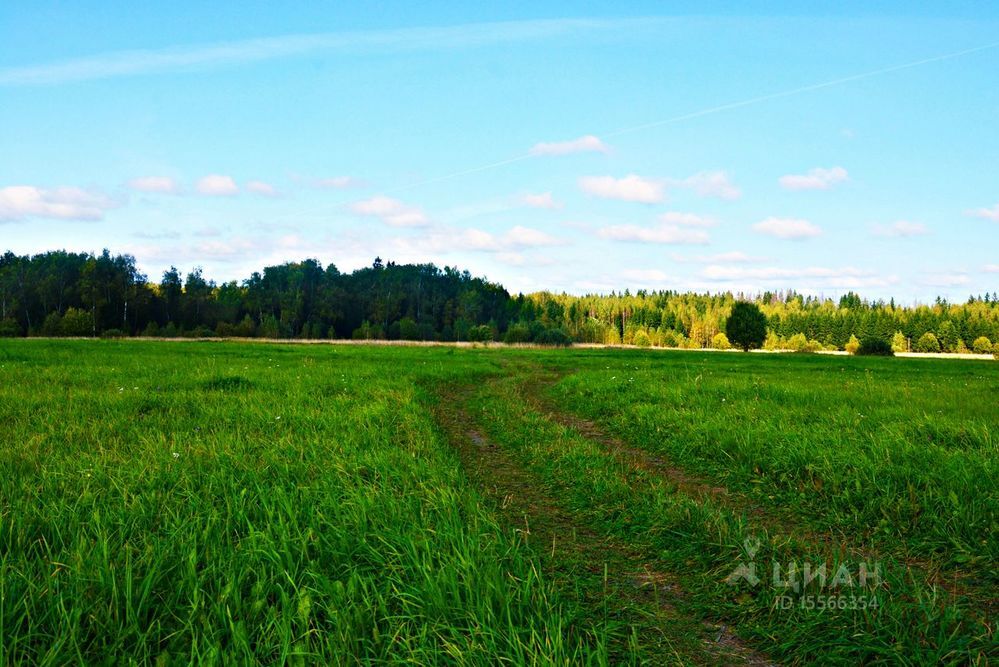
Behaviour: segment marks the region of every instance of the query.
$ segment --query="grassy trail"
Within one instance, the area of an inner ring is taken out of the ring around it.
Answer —
[[[725,584],[726,575],[747,555],[741,551],[748,542],[759,539],[763,563],[829,563],[830,573],[853,562],[855,555],[835,534],[814,542],[815,531],[798,534],[793,529],[769,530],[766,508],[727,502],[731,495],[662,461],[653,466],[642,465],[648,455],[637,448],[611,448],[595,426],[556,409],[555,413],[536,400],[536,389],[544,383],[546,373],[522,365],[481,386],[469,395],[467,411],[487,437],[525,467],[574,518],[576,523],[590,528],[605,539],[627,544],[632,553],[654,571],[677,573],[678,588],[688,593],[679,599],[681,611],[690,618],[721,619],[769,654],[794,664],[821,659],[829,663],[985,664],[996,652],[989,597],[944,592],[933,583],[933,576],[887,554],[883,573],[866,592],[876,599],[876,609],[832,609],[817,615],[806,609],[777,609],[784,591],[766,587],[735,589]]]
[[[583,600],[584,607],[601,623],[611,639],[611,659],[618,664],[774,665],[723,625],[700,621],[679,610],[675,604],[683,594],[674,575],[658,570],[649,560],[624,542],[593,531],[579,516],[562,506],[541,480],[501,447],[485,437],[466,407],[473,390],[469,386],[453,388],[441,393],[433,411],[457,453],[469,478],[492,499],[496,510],[538,556],[564,593]]]
[[[677,492],[703,502],[707,501],[743,516],[749,528],[776,541],[793,541],[810,545],[812,554],[829,560],[849,558],[871,562],[891,561],[906,567],[914,579],[942,590],[954,601],[963,598],[972,599],[992,616],[999,606],[994,588],[968,585],[973,572],[959,572],[952,568],[946,569],[926,558],[915,557],[896,544],[878,545],[857,541],[844,531],[818,527],[807,522],[788,508],[762,502],[743,493],[729,490],[719,481],[687,471],[661,453],[654,453],[616,437],[597,423],[561,408],[551,396],[551,389],[564,375],[539,368],[521,368],[518,392],[524,403],[547,419],[600,445],[606,453],[625,466],[640,470],[675,487]]]

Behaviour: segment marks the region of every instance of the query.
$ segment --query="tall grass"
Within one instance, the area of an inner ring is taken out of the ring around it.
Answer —
[[[0,347],[0,664],[87,664],[116,661],[361,663],[378,662],[513,664],[604,662],[603,637],[574,617],[574,606],[559,598],[511,533],[500,528],[462,476],[455,457],[417,400],[412,373],[447,375],[439,359],[429,366],[420,351],[314,348],[247,345],[16,341]],[[460,368],[463,374],[482,372],[486,365],[474,359]]]

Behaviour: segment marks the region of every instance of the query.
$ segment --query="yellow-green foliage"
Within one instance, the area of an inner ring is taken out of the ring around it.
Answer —
[[[856,353],[860,347],[860,340],[854,335],[852,333],[849,339],[844,348],[848,353],[852,354],[856,354]]]
[[[731,349],[731,345],[725,333],[719,332],[712,339],[712,348],[720,350],[726,350]]]

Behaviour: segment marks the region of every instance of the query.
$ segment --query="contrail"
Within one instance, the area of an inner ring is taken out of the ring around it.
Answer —
[[[924,65],[948,60],[999,47],[999,41],[979,46],[859,73],[728,103],[637,125],[617,129],[596,135],[602,137],[615,137],[652,128],[693,119],[774,100],[841,85],[856,81],[879,76]],[[448,180],[475,173],[486,171],[537,157],[534,153],[528,152],[505,159],[425,179],[383,191],[383,194],[392,194]],[[302,212],[303,215],[314,211]]]

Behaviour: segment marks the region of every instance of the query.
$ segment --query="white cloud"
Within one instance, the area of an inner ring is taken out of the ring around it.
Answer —
[[[742,194],[740,189],[734,185],[725,171],[705,171],[693,175],[685,179],[670,181],[670,185],[692,190],[701,197],[713,197],[728,200],[738,199]]]
[[[928,234],[929,231],[924,224],[901,220],[887,226],[883,225],[875,225],[873,229],[873,233],[878,236],[891,237],[910,237]]]
[[[622,275],[627,279],[640,282],[651,283],[660,283],[669,281],[672,278],[662,271],[655,269],[630,269],[622,271]]]
[[[233,178],[225,175],[211,174],[200,179],[196,184],[196,188],[199,193],[209,196],[231,196],[238,193],[239,189]]]
[[[504,246],[523,247],[532,247],[557,245],[561,243],[559,240],[542,231],[517,225],[508,231],[504,236],[502,242]]]
[[[348,189],[362,186],[363,182],[355,178],[348,176],[334,176],[336,177],[321,178],[314,181],[315,187],[326,189]]]
[[[398,251],[411,254],[446,253],[466,251],[497,253],[498,258],[506,263],[516,264],[521,258],[519,251],[537,247],[561,245],[563,241],[539,230],[518,225],[499,235],[483,230],[474,228],[455,229],[451,228],[437,228],[423,236],[417,237],[395,238],[394,243]]]
[[[106,211],[117,205],[112,199],[101,193],[74,187],[64,187],[49,189],[24,185],[0,188],[0,222],[18,221],[30,218],[42,218],[72,220],[101,220]]]
[[[666,224],[699,227],[711,227],[717,225],[716,221],[712,218],[689,213],[684,213],[673,211],[669,211],[659,216],[659,220]]]
[[[999,273],[999,264],[988,264],[983,267],[984,272],[989,273]]]
[[[524,195],[520,200],[528,207],[553,210],[563,208],[563,204],[555,200],[551,192],[543,192],[545,193],[533,194],[529,193]]]
[[[763,257],[752,256],[740,251],[734,251],[730,252],[708,255],[686,256],[674,254],[670,257],[675,261],[680,262],[689,262],[719,264],[744,263],[754,263],[768,261]]]
[[[779,183],[782,188],[793,191],[806,190],[827,190],[837,184],[848,180],[848,171],[839,166],[830,168],[814,168],[803,174],[791,174],[780,177]]]
[[[362,215],[377,217],[390,226],[399,227],[415,227],[428,225],[429,221],[427,217],[420,208],[411,206],[392,198],[384,196],[377,196],[364,200],[358,201],[350,206],[353,211]]]
[[[650,227],[629,224],[627,225],[617,225],[604,227],[598,230],[598,235],[603,238],[620,241],[666,244],[708,244],[709,236],[705,231],[664,224]]]
[[[807,220],[798,219],[770,217],[753,225],[753,229],[759,233],[783,239],[791,239],[796,240],[816,237],[822,233],[820,228]]]
[[[706,280],[727,282],[736,281],[776,282],[811,280],[828,287],[858,288],[863,287],[887,286],[897,282],[896,276],[882,277],[873,272],[852,267],[832,268],[814,266],[810,267],[790,269],[778,267],[762,267],[758,268],[739,266],[710,265],[705,267],[701,274]]]
[[[966,211],[967,215],[978,218],[988,219],[995,222],[999,222],[999,203],[991,208],[982,208]]]
[[[131,189],[139,192],[165,194],[177,194],[180,189],[178,184],[173,178],[164,176],[149,176],[145,177],[141,177],[130,180],[127,185]]]
[[[591,176],[579,178],[579,187],[586,193],[596,197],[646,203],[658,203],[665,199],[665,184],[659,181],[643,178],[637,175],[632,174],[619,179],[609,176]]]
[[[943,288],[952,287],[957,287],[968,284],[970,280],[969,276],[965,273],[961,271],[953,272],[939,272],[929,273],[923,276],[919,282],[924,285],[932,287],[939,287]]]
[[[271,184],[261,181],[253,180],[246,183],[245,187],[247,191],[255,193],[263,196],[272,197],[278,196],[278,191]]]
[[[575,139],[561,142],[544,142],[534,145],[529,151],[531,155],[540,156],[550,156],[563,155],[586,152],[598,152],[605,153],[610,149],[599,138],[593,135],[586,135]]]

